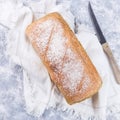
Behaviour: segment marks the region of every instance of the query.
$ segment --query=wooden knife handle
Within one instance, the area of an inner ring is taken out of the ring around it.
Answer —
[[[116,81],[119,85],[120,83],[120,70],[116,62],[111,50],[108,44],[109,43],[104,43],[103,45],[102,43],[103,49],[104,50],[106,54],[109,59],[109,61],[111,65],[115,78],[116,78]]]

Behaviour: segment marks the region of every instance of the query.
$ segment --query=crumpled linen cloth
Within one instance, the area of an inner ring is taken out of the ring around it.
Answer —
[[[10,0],[12,1],[6,0],[0,0],[0,24],[1,24],[9,28],[8,45],[7,49],[10,56],[12,60],[23,67],[23,74],[24,98],[26,107],[26,111],[30,114],[36,116],[41,116],[46,109],[55,108],[59,110],[66,111],[64,112],[72,111],[72,116],[76,117],[81,116],[85,119],[89,119],[92,118],[100,120],[106,120],[106,109],[108,108],[114,112],[118,112],[120,109],[120,86],[116,82],[107,58],[103,51],[101,46],[98,41],[97,37],[92,33],[81,26],[78,27],[78,31],[76,34],[81,44],[82,44],[94,65],[102,78],[103,84],[101,88],[97,94],[90,98],[83,101],[84,102],[77,103],[73,105],[68,105],[63,97],[59,91],[56,87],[51,81],[47,71],[45,67],[27,39],[25,34],[25,30],[28,25],[33,21],[47,14],[48,13],[56,11],[60,13],[67,22],[74,32],[75,27],[74,22],[74,15],[70,11],[70,2],[63,2],[60,4],[56,4],[56,0],[42,0],[38,2],[30,2],[29,4],[30,8],[26,7],[20,2],[16,0]]]

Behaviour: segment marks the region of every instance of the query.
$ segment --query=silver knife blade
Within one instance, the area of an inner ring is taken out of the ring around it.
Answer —
[[[101,28],[100,28],[94,13],[90,3],[89,1],[89,10],[91,18],[92,18],[93,24],[96,30],[97,34],[98,37],[101,44],[103,44],[107,41],[106,40],[101,30]]]
[[[90,2],[89,3],[89,7],[88,5],[89,9],[90,15],[93,22],[93,24],[96,30],[97,34],[97,35],[102,46],[104,51],[105,52],[107,56],[113,71],[115,79],[118,84],[120,84],[120,70],[116,62],[111,50],[104,36],[98,23],[92,8]]]

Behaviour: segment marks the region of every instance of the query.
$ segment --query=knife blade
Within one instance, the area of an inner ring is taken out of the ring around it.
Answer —
[[[112,53],[112,51],[109,46],[106,40],[100,27],[98,23],[94,13],[90,2],[89,3],[88,7],[90,15],[90,16],[92,20],[94,26],[97,33],[98,39],[101,44],[103,49],[107,56],[113,71],[114,75],[115,78],[117,83],[120,84],[120,70],[118,66]]]

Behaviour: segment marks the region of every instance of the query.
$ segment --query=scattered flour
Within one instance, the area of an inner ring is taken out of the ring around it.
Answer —
[[[85,75],[85,69],[84,71],[83,61],[80,60],[77,54],[75,54],[71,47],[67,45],[68,40],[69,39],[65,37],[64,33],[64,29],[63,29],[61,24],[53,19],[49,19],[39,24],[39,23],[35,26],[34,27],[31,33],[31,41],[34,42],[36,41],[36,43],[38,47],[38,49],[41,55],[44,55],[44,60],[47,62],[49,62],[49,65],[53,72],[57,82],[62,83],[63,87],[63,89],[66,89],[70,91],[71,95],[75,94],[77,92],[81,92],[85,91],[88,86],[90,81],[88,76]],[[81,81],[85,81],[81,87],[81,89],[77,86],[81,84]]]

